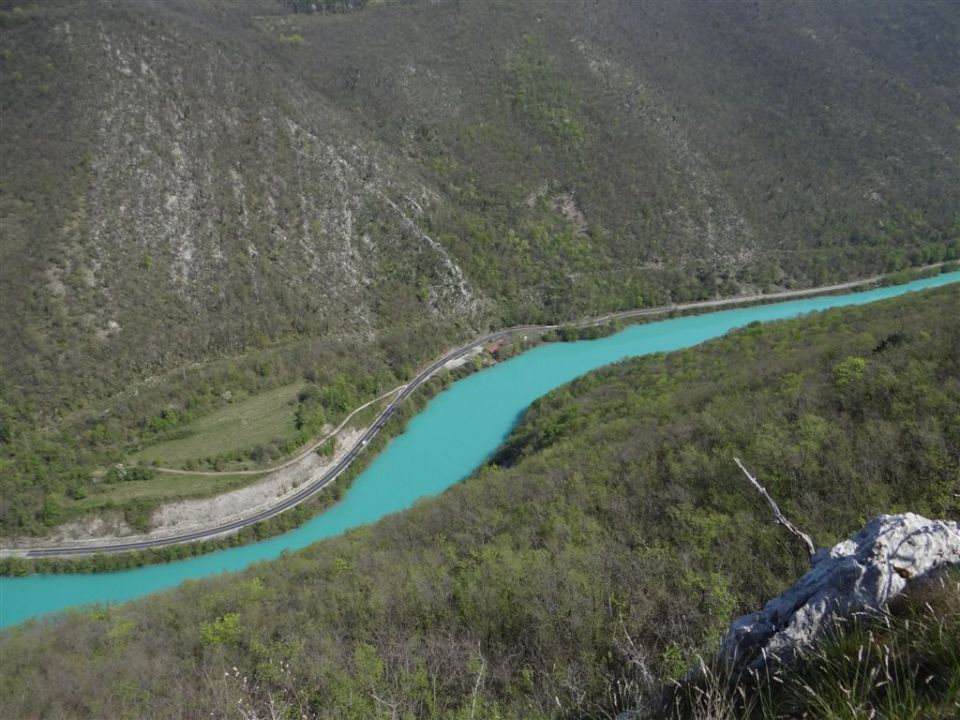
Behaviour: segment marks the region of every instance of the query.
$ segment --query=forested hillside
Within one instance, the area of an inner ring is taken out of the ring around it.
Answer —
[[[256,0],[105,2],[1,0],[0,35],[0,303],[3,329],[0,422],[3,533],[35,532],[58,521],[57,505],[90,489],[90,468],[115,460],[154,430],[220,406],[222,394],[271,388],[310,373],[349,373],[358,384],[379,372],[399,378],[452,340],[486,327],[784,286],[802,286],[954,257],[958,250],[960,71],[954,45],[960,26],[956,3],[654,3],[533,0],[519,3]]]
[[[808,561],[798,542],[771,521],[768,508],[732,462],[738,455],[767,486],[786,514],[823,546],[830,546],[879,513],[911,510],[932,517],[957,519],[960,451],[960,288],[947,287],[869,305],[745,328],[693,349],[621,362],[583,377],[536,402],[492,461],[465,482],[399,515],[232,576],[204,580],[127,605],[74,613],[5,631],[0,666],[0,703],[11,717],[206,717],[290,707],[297,717],[552,718],[610,717],[643,701],[655,683],[684,674],[698,651],[709,652],[732,617],[755,608],[793,583]]]

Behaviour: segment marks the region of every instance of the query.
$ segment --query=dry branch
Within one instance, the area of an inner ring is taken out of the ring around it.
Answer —
[[[782,514],[778,506],[766,489],[747,469],[738,457],[734,457],[735,462],[740,468],[752,484],[761,494],[765,498],[772,509],[776,522],[784,527],[804,542],[810,559],[812,561],[816,552],[815,546],[810,536],[800,530]]]

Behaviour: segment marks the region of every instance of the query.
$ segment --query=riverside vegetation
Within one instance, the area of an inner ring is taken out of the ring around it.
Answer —
[[[310,382],[308,402],[340,387],[365,400],[407,379],[411,370],[452,344],[488,328],[532,321],[563,322],[608,311],[766,289],[807,286],[960,256],[957,204],[960,80],[951,43],[960,26],[955,3],[883,4],[881,10],[855,4],[741,5],[529,0],[521,3],[252,0],[245,2],[174,0],[150,3],[0,0],[0,304],[3,308],[0,391],[0,535],[38,534],[107,505],[98,471],[194,431],[199,420],[257,394]],[[202,446],[190,460],[199,468],[256,463],[286,453],[305,436],[295,422],[321,422],[313,406],[288,408],[283,428],[241,447]],[[163,492],[137,494],[157,477],[117,492],[112,511],[140,523]],[[180,483],[166,497],[209,492]]]
[[[830,546],[879,513],[912,510],[931,517],[960,518],[956,481],[960,468],[960,289],[950,286],[877,303],[742,329],[693,349],[625,361],[591,373],[536,401],[498,452],[472,478],[398,515],[231,576],[208,579],[126,605],[71,612],[4,631],[0,673],[0,701],[14,717],[163,717],[256,716],[276,708],[309,717],[610,718],[650,701],[658,683],[683,676],[700,653],[707,658],[731,619],[784,590],[804,571],[808,557],[794,540],[771,522],[767,507],[744,480],[732,457],[744,457],[788,515],[822,546]],[[755,717],[774,717],[762,708],[821,716],[816,697],[849,697],[856,708],[835,717],[866,718],[872,703],[888,705],[892,717],[908,717],[917,706],[932,717],[949,717],[957,700],[955,575],[891,612],[890,620],[825,644],[809,665],[763,691]],[[843,689],[862,673],[898,672],[895,684]]]
[[[316,514],[340,501],[354,480],[389,442],[391,438],[402,432],[409,420],[425,407],[430,399],[453,383],[482,367],[482,363],[476,361],[451,370],[442,370],[425,382],[421,389],[398,407],[379,433],[368,444],[365,451],[343,472],[331,486],[300,504],[276,516],[243,528],[235,533],[212,539],[127,552],[94,554],[79,557],[23,558],[11,556],[0,558],[0,576],[20,576],[33,573],[76,573],[107,572],[175,561],[272,537],[296,528]],[[147,530],[148,513],[152,508],[140,492],[137,501],[124,507],[125,518],[133,527],[139,519],[143,531]],[[316,452],[329,455],[334,449],[329,441],[317,448]],[[234,476],[215,477],[213,483],[229,486]],[[171,497],[167,482],[160,489],[166,499]],[[505,359],[516,344],[500,349]],[[235,480],[249,483],[250,475]],[[197,497],[196,488],[192,496]]]

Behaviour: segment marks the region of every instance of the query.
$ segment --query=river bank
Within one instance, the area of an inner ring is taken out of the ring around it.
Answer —
[[[311,483],[318,489],[332,482],[361,452],[369,453],[375,449],[367,445],[396,411],[400,402],[420,384],[442,373],[442,386],[484,367],[493,358],[497,361],[510,359],[543,341],[568,341],[604,338],[629,326],[655,321],[663,317],[676,318],[707,313],[720,309],[759,306],[795,297],[837,295],[868,285],[891,286],[934,275],[952,267],[949,263],[940,263],[887,276],[877,276],[822,287],[780,291],[764,295],[723,298],[669,306],[628,310],[566,324],[512,328],[491,333],[448,353],[421,372],[410,386],[399,386],[355,409],[330,433],[280,465],[262,470],[270,474],[261,480],[223,495],[165,505],[153,512],[150,531],[137,533],[121,522],[99,517],[62,527],[53,536],[10,540],[0,552],[0,575],[21,575],[33,572],[83,572],[91,569],[91,563],[51,560],[59,554],[76,556],[119,551],[142,551],[133,566],[182,558],[184,553],[171,553],[167,545],[191,543],[190,556],[222,548],[224,539],[258,521],[264,524],[253,536],[256,540],[290,529],[289,522],[265,524],[276,510],[295,507],[311,497],[303,492],[295,498],[299,488]],[[401,394],[363,431],[340,437],[352,418],[369,406],[396,393]],[[316,448],[333,438],[339,449],[329,463],[316,456]],[[96,558],[92,569],[107,570],[132,564]],[[311,512],[298,512],[301,521],[328,506],[330,502],[310,503]],[[161,468],[161,472],[176,473],[185,471]],[[337,497],[345,490],[341,483]]]
[[[1,550],[0,575],[21,575],[33,572],[72,572],[101,571],[169,561],[271,536],[289,530],[337,500],[344,490],[342,484],[332,501],[311,502],[302,510],[281,522],[262,521],[254,533],[237,533],[247,525],[245,519],[270,514],[273,507],[287,502],[318,468],[312,452],[326,437],[311,445],[309,450],[278,466],[269,478],[225,496],[164,506],[155,515],[155,526],[150,532],[137,534],[102,523],[96,525],[97,537],[90,533],[61,534],[51,543],[49,539],[11,544]],[[443,372],[454,372],[457,380],[484,366],[475,361],[489,340],[509,337],[514,344],[495,343],[497,360],[507,359],[538,344],[539,339],[570,341],[606,337],[628,325],[652,322],[665,315],[676,318],[707,313],[723,307],[758,307],[788,298],[823,294],[827,297],[867,285],[884,283],[884,275],[824,287],[782,291],[765,295],[727,298],[670,306],[624,311],[561,326],[551,325],[514,328],[493,333],[447,354],[420,375],[421,382]],[[116,541],[123,541],[122,548],[138,551],[127,561],[108,560],[97,556],[92,563],[51,559],[61,547],[75,554],[90,554],[117,550]],[[340,444],[341,448],[352,446],[355,456],[362,451],[369,455],[375,449],[358,436]],[[396,411],[398,405],[392,404],[375,420],[374,427],[380,429]],[[946,262],[913,270],[917,274],[937,272]],[[192,545],[187,552],[171,550],[168,545],[184,542]],[[26,553],[41,547],[47,558],[25,558]],[[362,407],[356,409],[334,432],[339,432]],[[334,460],[342,460],[345,454],[342,449]],[[221,531],[222,525],[231,523],[233,527]],[[446,376],[441,383],[449,383],[452,378]],[[326,468],[337,463],[320,464]],[[910,277],[899,277],[901,283]]]
[[[363,454],[370,462],[340,501],[292,532],[267,540],[169,564],[97,575],[39,575],[17,578],[0,578],[3,593],[2,624],[11,624],[32,616],[87,602],[123,601],[211,573],[238,570],[256,561],[265,560],[374,521],[390,513],[406,509],[420,498],[439,493],[473,473],[503,441],[529,404],[541,395],[595,368],[629,357],[689,347],[751,323],[772,321],[830,308],[862,304],[960,281],[960,271],[903,285],[838,296],[790,301],[637,325],[598,341],[547,344],[459,381],[431,401],[428,408],[411,419],[406,429],[380,455]],[[386,424],[398,423],[396,415]],[[295,508],[291,517],[301,517]]]

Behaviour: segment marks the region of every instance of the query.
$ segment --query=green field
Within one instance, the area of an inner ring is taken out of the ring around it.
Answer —
[[[276,440],[285,442],[295,437],[297,433],[294,423],[294,413],[298,393],[304,386],[303,381],[280,387],[240,400],[195,421],[186,426],[188,436],[151,445],[131,455],[129,459],[131,463],[145,462],[170,467],[178,467],[190,460],[194,461],[245,450]]]
[[[170,501],[189,498],[206,497],[222,493],[260,480],[264,475],[218,475],[214,476],[167,474],[158,473],[152,480],[139,482],[125,482],[114,484],[100,484],[89,496],[71,503],[72,508],[83,512],[122,505],[139,500],[154,502]]]

